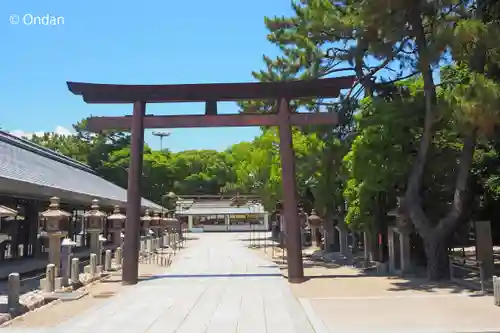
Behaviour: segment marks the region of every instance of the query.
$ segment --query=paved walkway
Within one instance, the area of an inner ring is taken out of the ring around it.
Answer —
[[[35,332],[74,333],[126,332],[143,333],[196,333],[200,332],[215,333],[235,332],[240,333],[286,333],[290,332],[303,333],[314,333],[312,327],[299,302],[294,298],[286,281],[274,265],[258,256],[246,247],[248,234],[236,233],[218,233],[189,235],[199,239],[188,241],[186,249],[180,251],[171,267],[165,269],[165,273],[154,277],[135,286],[131,286],[99,307],[93,308],[54,328],[39,330]],[[28,332],[28,330],[4,328],[6,332]]]

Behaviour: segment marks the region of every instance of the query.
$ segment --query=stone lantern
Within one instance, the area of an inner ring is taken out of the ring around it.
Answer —
[[[299,215],[299,219],[301,226],[301,235],[302,247],[307,246],[308,242],[307,241],[307,234],[310,233],[310,229],[308,223],[308,217],[306,213],[304,211],[302,207],[300,207],[298,215]]]
[[[56,268],[56,276],[58,276],[61,262],[61,239],[68,235],[69,220],[72,214],[60,209],[60,199],[57,197],[53,197],[48,200],[50,200],[50,204],[47,210],[41,213],[40,214],[40,237],[44,237],[49,239],[49,264],[54,264]]]
[[[90,249],[91,253],[95,253],[97,256],[97,264],[99,265],[102,260],[101,241],[101,237],[100,236],[103,231],[106,218],[106,214],[99,210],[99,202],[97,199],[93,199],[91,206],[91,210],[85,213],[84,216],[85,227],[88,233],[90,233]]]
[[[152,217],[150,223],[150,227],[155,231],[156,237],[158,237],[158,245],[161,249],[163,246],[163,241],[164,231],[167,225],[167,219],[163,217],[162,217],[160,212],[155,212]]]
[[[113,244],[116,246],[121,246],[122,242],[122,236],[121,238],[122,233],[125,228],[126,215],[122,214],[118,205],[114,206],[113,214],[107,217],[109,230],[112,234],[113,240]]]
[[[313,209],[310,214],[308,218],[309,223],[311,228],[311,236],[316,242],[316,246],[320,247],[321,245],[321,239],[320,228],[322,227],[323,219],[317,215],[315,210]]]
[[[181,234],[181,224],[179,220],[178,219],[171,216],[167,216],[163,218],[164,225],[167,230],[168,233],[173,234],[178,233],[180,236]]]
[[[141,219],[141,228],[146,236],[150,235],[149,234],[149,230],[151,222],[151,220],[150,211],[146,209],[144,215]]]

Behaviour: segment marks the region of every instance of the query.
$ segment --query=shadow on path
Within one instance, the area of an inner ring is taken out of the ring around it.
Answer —
[[[154,275],[145,279],[146,280],[166,279],[189,278],[235,278],[258,277],[282,277],[282,274],[276,273],[236,273],[234,274],[172,274],[158,275]]]

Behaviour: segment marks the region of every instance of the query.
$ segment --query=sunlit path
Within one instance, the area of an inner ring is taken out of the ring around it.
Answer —
[[[292,296],[287,283],[273,264],[263,259],[248,249],[248,234],[234,233],[193,234],[191,237],[200,239],[188,241],[186,249],[180,252],[173,265],[164,272],[134,286],[129,287],[122,293],[110,299],[101,306],[93,308],[54,328],[44,330],[48,332],[96,333],[103,332],[193,333],[202,332],[247,332],[251,333],[270,332],[298,332],[303,333],[314,332],[299,302]]]

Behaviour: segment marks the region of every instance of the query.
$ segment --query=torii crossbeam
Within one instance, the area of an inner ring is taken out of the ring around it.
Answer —
[[[186,84],[180,85],[120,85],[67,82],[68,88],[73,94],[82,96],[86,103],[113,104],[133,104],[133,116],[113,117],[88,117],[87,129],[94,132],[113,129],[131,131],[131,157],[128,178],[127,201],[127,216],[124,245],[124,259],[122,275],[122,284],[136,284],[138,280],[138,257],[140,238],[141,195],[140,189],[143,159],[144,135],[144,128],[181,128],[247,126],[279,126],[282,173],[284,217],[287,225],[285,232],[288,260],[288,279],[292,284],[304,281],[302,256],[300,223],[298,214],[295,172],[295,159],[292,138],[292,126],[300,126],[317,124],[337,125],[337,115],[330,113],[291,113],[289,107],[289,100],[304,98],[330,98],[337,97],[342,89],[350,88],[354,80],[353,76],[302,81],[251,83]],[[242,100],[277,100],[279,105],[277,113],[261,114],[249,114],[217,115],[217,101],[240,101]],[[174,102],[206,102],[206,115],[145,115],[146,103],[171,103]]]

